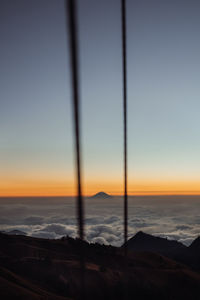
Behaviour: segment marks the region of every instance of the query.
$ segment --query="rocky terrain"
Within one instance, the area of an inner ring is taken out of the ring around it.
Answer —
[[[199,299],[200,287],[200,274],[198,271],[199,254],[197,254],[195,267],[193,267],[189,257],[194,257],[199,248],[199,238],[188,248],[169,241],[165,241],[158,239],[156,243],[153,237],[140,232],[133,239],[129,240],[127,245],[129,249],[127,261],[124,257],[124,247],[119,248],[83,242],[68,237],[57,240],[53,240],[34,238],[28,236],[0,234],[0,293],[1,299],[61,299],[83,299],[81,286],[80,265],[80,256],[84,254],[85,268],[84,278],[85,280],[85,299],[132,299],[136,300],[151,299]],[[176,260],[169,258],[172,254],[172,248],[176,251],[183,251],[183,257]],[[171,249],[169,256],[166,252],[165,255],[161,254],[165,248]],[[191,256],[187,256],[184,251],[191,251]],[[159,243],[163,244],[159,252]],[[188,258],[184,262],[184,255]],[[148,243],[150,248],[147,247]]]

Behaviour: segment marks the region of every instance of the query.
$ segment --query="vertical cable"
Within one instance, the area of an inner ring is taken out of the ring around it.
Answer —
[[[123,76],[123,120],[124,128],[123,132],[124,136],[124,242],[125,256],[127,256],[127,241],[128,231],[127,227],[128,211],[128,206],[127,185],[127,59],[126,38],[126,0],[121,0],[121,13],[122,21],[121,19],[122,29],[122,56]]]
[[[68,6],[67,4],[67,9],[69,21],[70,48],[71,60],[72,85],[73,99],[73,103],[74,125],[75,145],[76,159],[76,165],[77,187],[77,208],[78,218],[79,230],[79,234],[80,240],[84,238],[83,212],[83,206],[81,177],[81,173],[80,140],[80,119],[79,115],[80,115],[79,111],[80,107],[79,102],[79,89],[78,66],[78,54],[77,35],[76,12],[76,0],[67,0]]]
[[[66,20],[68,16],[69,43],[71,59],[71,76],[73,107],[74,128],[75,144],[76,166],[77,188],[77,212],[79,235],[80,240],[81,239],[80,259],[80,263],[81,295],[81,299],[85,299],[85,270],[84,251],[82,241],[84,238],[84,225],[83,214],[84,216],[83,207],[82,187],[81,166],[81,157],[80,152],[81,154],[80,139],[80,114],[79,91],[79,75],[78,53],[77,30],[76,7],[76,0],[65,0],[66,8]]]

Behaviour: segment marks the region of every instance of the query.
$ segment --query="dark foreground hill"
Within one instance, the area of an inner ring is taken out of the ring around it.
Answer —
[[[127,246],[130,250],[139,251],[148,251],[158,253],[168,257],[175,257],[184,251],[187,247],[181,243],[177,241],[173,240],[169,240],[166,238],[157,237],[149,234],[147,234],[141,231],[140,230],[137,234],[127,241]]]
[[[82,299],[80,292],[80,276],[79,257],[84,247],[86,267],[85,275],[86,299],[114,299],[155,300],[199,299],[200,291],[200,274],[193,271],[188,267],[156,253],[146,252],[137,252],[129,253],[126,265],[122,248],[118,248],[85,243],[69,238],[63,238],[60,240],[50,240],[34,238],[22,236],[0,234],[0,299],[27,299],[31,300],[42,299],[58,300],[65,299]]]
[[[189,266],[193,269],[200,271],[200,237],[196,238],[189,247],[188,247],[177,241],[173,240],[168,240],[167,238],[163,238],[150,235],[141,231],[127,241],[127,248],[132,251],[144,251],[153,252],[162,255],[179,262],[185,264]]]

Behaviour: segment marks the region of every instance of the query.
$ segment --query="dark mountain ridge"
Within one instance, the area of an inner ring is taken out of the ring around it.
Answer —
[[[189,247],[186,246],[179,242],[175,240],[170,240],[166,238],[157,237],[140,231],[134,236],[127,241],[127,248],[131,251],[144,251],[153,252],[165,256],[169,258],[185,264],[191,267],[196,270],[200,270],[200,237],[196,238]]]
[[[28,235],[26,233],[20,230],[13,229],[15,230],[7,231],[0,231],[3,233],[10,235]]]
[[[139,231],[137,234],[127,241],[127,246],[129,250],[140,251],[148,251],[163,254],[161,255],[169,256],[178,253],[187,248],[186,246],[179,242],[175,240],[168,240],[167,238],[163,238],[144,233],[145,232]]]
[[[191,244],[189,247],[192,251],[200,251],[200,236],[198,236]]]
[[[159,254],[148,251],[129,251],[127,261],[124,258],[124,251],[123,247],[119,248],[96,244],[91,244],[67,237],[57,240],[49,240],[17,235],[8,235],[0,233],[0,295],[2,299],[51,299],[59,300],[70,299],[82,299],[80,292],[80,255],[84,249],[86,266],[85,275],[85,283],[87,300],[94,299],[98,300],[103,299],[111,299],[122,300],[126,290],[127,299],[146,300],[144,299],[152,300],[169,299],[174,300],[199,299],[200,274],[183,264],[170,259]],[[136,237],[141,243],[141,239],[146,238],[150,238],[143,234],[139,233]]]

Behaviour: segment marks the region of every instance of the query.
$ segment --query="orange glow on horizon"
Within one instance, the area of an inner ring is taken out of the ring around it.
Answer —
[[[25,197],[27,196],[38,197],[69,196],[76,196],[76,187],[74,181],[64,180],[41,180],[23,180],[17,179],[19,180],[0,180],[0,197]],[[179,181],[153,180],[149,180],[147,179],[143,181],[141,180],[130,180],[129,184],[128,193],[130,195],[140,196],[167,195],[200,195],[200,186],[199,181]],[[99,180],[95,179],[94,181],[90,180],[84,181],[83,188],[83,192],[84,196],[90,196],[100,191],[103,191],[109,194],[119,196],[123,195],[123,186],[121,181],[117,181]]]

